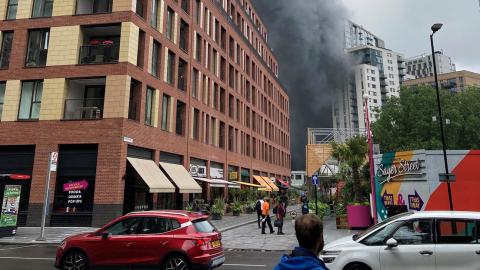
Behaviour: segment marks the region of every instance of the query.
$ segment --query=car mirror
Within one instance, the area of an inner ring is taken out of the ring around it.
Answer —
[[[103,232],[102,235],[102,239],[107,239],[112,235],[108,232]]]
[[[391,238],[386,241],[387,248],[393,248],[398,246],[398,244],[397,240],[393,239],[395,238]]]

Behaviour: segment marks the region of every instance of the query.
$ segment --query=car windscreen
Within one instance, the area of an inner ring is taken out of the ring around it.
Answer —
[[[369,234],[379,228],[393,221],[402,217],[408,216],[414,213],[411,212],[406,212],[404,213],[390,217],[386,219],[379,223],[378,223],[364,231],[360,233],[354,235],[353,238],[354,241],[363,237]]]
[[[216,229],[208,220],[204,219],[200,219],[192,221],[193,225],[195,228],[197,232],[208,233],[214,232],[217,231]]]

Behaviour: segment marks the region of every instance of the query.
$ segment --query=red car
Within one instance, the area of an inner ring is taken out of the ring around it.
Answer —
[[[205,215],[183,211],[161,211],[134,212],[118,218],[96,231],[73,236],[66,238],[57,249],[55,267],[65,270],[84,270],[92,268],[112,266],[116,269],[123,267],[140,268],[144,269],[151,266],[155,269],[172,270],[212,269],[224,264],[225,258],[221,241],[221,235],[209,221]]]

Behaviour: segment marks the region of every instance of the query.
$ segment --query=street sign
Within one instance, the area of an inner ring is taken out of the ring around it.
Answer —
[[[440,173],[439,176],[439,181],[442,182],[455,182],[456,180],[456,178],[455,174],[449,173],[451,174]]]
[[[312,175],[312,185],[318,185],[318,176],[314,175],[313,177]]]
[[[50,157],[50,171],[57,171],[58,156],[58,152],[51,152]]]

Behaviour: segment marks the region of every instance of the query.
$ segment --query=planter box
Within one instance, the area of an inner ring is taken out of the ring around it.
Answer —
[[[348,205],[347,208],[348,223],[348,227],[351,229],[362,229],[369,228],[373,224],[369,205]]]
[[[341,215],[336,217],[336,228],[339,229],[348,229],[348,220],[347,215]]]

